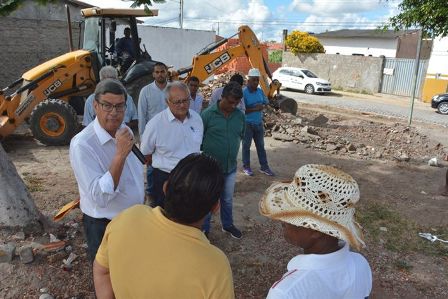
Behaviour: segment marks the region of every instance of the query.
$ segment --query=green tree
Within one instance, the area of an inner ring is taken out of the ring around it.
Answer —
[[[6,16],[20,7],[26,0],[0,0],[0,16]],[[123,0],[121,1],[129,2],[133,2],[130,7],[135,8],[141,6],[142,4],[145,10],[149,11],[149,6],[150,6],[154,3],[163,3],[166,1],[164,0]],[[35,2],[39,3],[40,5],[44,5],[50,3],[55,3],[59,1],[60,0],[32,0]]]
[[[277,63],[281,63],[282,61],[282,50],[275,50],[269,53],[269,62]]]
[[[324,53],[324,47],[316,37],[312,36],[305,32],[293,31],[287,36],[286,43],[287,46],[294,55],[301,53]]]
[[[396,30],[412,28],[413,27],[422,28],[425,34],[432,37],[439,36],[443,37],[448,35],[448,0],[402,0],[401,4],[399,4],[399,13],[395,16],[390,18],[387,25],[384,27],[389,28],[393,28]]]

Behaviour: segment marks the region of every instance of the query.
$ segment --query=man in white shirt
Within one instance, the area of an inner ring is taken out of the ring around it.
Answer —
[[[166,102],[169,107],[152,118],[147,124],[141,139],[141,150],[151,164],[154,169],[153,174],[153,191],[154,199],[153,206],[159,206],[163,207],[164,202],[163,185],[170,173],[181,159],[192,153],[200,152],[203,134],[203,124],[200,116],[194,111],[189,109],[190,101],[190,96],[188,88],[183,82],[173,82],[167,86],[167,98]]]
[[[288,272],[278,281],[273,284],[266,298],[273,299],[313,298],[326,299],[368,298],[372,288],[372,274],[368,262],[361,254],[350,251],[349,246],[356,250],[360,250],[365,244],[362,237],[361,227],[355,220],[355,205],[359,200],[359,187],[355,180],[349,175],[333,167],[323,165],[310,164],[302,166],[298,169],[291,183],[274,183],[268,188],[259,204],[260,213],[272,219],[282,221],[283,235],[287,242],[303,249],[303,253],[291,259],[287,266]]]
[[[153,73],[152,73],[154,80],[153,82],[143,87],[140,92],[138,104],[138,114],[139,118],[138,125],[140,138],[142,137],[147,123],[158,113],[165,109],[167,107],[166,102],[166,92],[168,72],[166,65],[158,61],[154,66]],[[151,198],[153,197],[153,169],[149,164],[147,167],[147,178],[146,195]]]
[[[140,136],[142,136],[146,125],[155,115],[163,110],[167,107],[166,102],[166,92],[168,72],[166,65],[158,61],[154,66],[153,73],[154,81],[141,89],[138,102],[138,111],[139,121],[138,125],[139,131]]]
[[[208,106],[211,106],[219,101],[221,98],[224,87],[225,86],[217,88],[213,91],[209,102]],[[229,83],[234,82],[238,83],[242,88],[244,84],[244,79],[242,75],[241,75],[237,73],[230,78]],[[245,106],[244,99],[242,99],[238,105],[237,108],[244,113],[246,109]]]
[[[119,213],[125,209],[136,204],[142,204],[144,200],[144,187],[143,166],[134,154],[130,154],[134,141],[132,130],[123,123],[126,106],[126,91],[119,81],[111,79],[105,79],[98,84],[95,90],[95,100],[93,104],[96,115],[95,120],[73,138],[70,145],[70,160],[78,186],[80,197],[80,207],[83,214],[83,223],[88,246],[87,250],[89,258],[93,261],[105,231],[107,224]]]
[[[132,98],[128,93],[126,103],[126,108],[125,112],[124,121],[128,127],[132,129],[136,129],[138,125],[138,119],[137,110],[134,103]],[[95,111],[93,105],[95,95],[93,92],[87,99],[85,103],[84,109],[83,120],[82,125],[85,127],[89,124],[94,120],[96,116]],[[107,79],[114,79],[118,80],[118,72],[114,67],[110,66],[105,66],[101,68],[99,73],[100,81]]]
[[[190,109],[196,111],[194,112],[200,113],[202,109],[203,99],[203,98],[202,94],[198,92],[199,87],[200,83],[199,79],[195,76],[193,76],[188,79],[188,87],[190,92],[191,98],[190,105]]]

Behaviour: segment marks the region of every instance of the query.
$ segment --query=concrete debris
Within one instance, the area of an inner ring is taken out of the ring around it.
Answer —
[[[45,294],[41,294],[39,297],[39,299],[53,299],[55,298],[51,295],[47,293],[43,293]]]
[[[21,232],[18,232],[12,236],[12,239],[17,240],[25,240],[25,233],[23,231],[19,231]]]
[[[399,156],[395,156],[394,158],[398,161],[402,162],[406,162],[410,161],[410,157],[405,153],[403,153]]]
[[[293,138],[286,138],[282,135],[276,135],[279,140],[302,144],[307,148],[312,148],[340,154],[356,155],[356,157],[363,159],[375,159],[396,160],[406,162],[410,161],[411,156],[416,159],[429,155],[443,158],[448,149],[441,146],[432,146],[426,136],[422,135],[414,128],[408,128],[399,123],[388,125],[361,120],[347,120],[340,116],[327,117],[312,111],[302,110],[300,117],[284,114],[270,107],[266,107],[264,114],[266,136],[273,136],[274,132],[288,135]]]
[[[23,264],[28,264],[33,262],[34,260],[33,248],[29,246],[25,247],[22,247],[19,252],[20,260]]]
[[[323,126],[327,124],[329,120],[329,118],[328,118],[322,114],[321,114],[315,118],[312,120],[311,120],[310,124],[314,126]]]
[[[350,143],[347,147],[347,150],[350,152],[356,152],[357,148],[354,144]]]
[[[428,165],[431,166],[438,167],[438,161],[436,157],[433,158],[432,158],[428,161]]]
[[[7,263],[11,262],[15,254],[16,247],[13,243],[10,243],[6,244],[0,245],[0,263]]]
[[[63,264],[62,266],[64,270],[70,270],[72,267],[72,263],[77,257],[77,255],[72,252],[72,254],[71,252],[68,258],[63,260]]]
[[[206,85],[200,87],[200,91],[204,97],[204,101],[203,106],[206,107],[208,106],[208,103],[211,97],[212,92],[216,89],[224,86],[227,84],[234,73],[230,73],[219,74],[215,76],[214,75],[214,79],[209,81],[209,83],[205,84]],[[243,77],[245,77],[242,73]]]
[[[50,243],[53,243],[61,241],[54,235],[52,234],[49,234],[50,238]]]
[[[272,132],[272,137],[277,140],[286,141],[288,141],[289,142],[294,140],[294,138],[289,135],[281,133],[274,132],[273,134]]]
[[[339,146],[335,144],[327,144],[326,149],[326,151],[335,151],[339,149]]]
[[[406,162],[410,161],[410,156],[415,161],[426,161],[433,156],[441,160],[448,159],[448,148],[440,144],[434,144],[426,136],[419,133],[417,129],[400,123],[384,124],[366,120],[348,119],[338,115],[327,115],[306,109],[300,110],[300,117],[285,113],[268,106],[264,111],[264,120],[265,136],[272,137],[283,142],[291,142],[295,144],[301,144],[306,148],[311,148],[328,152],[353,156],[359,159],[372,159],[395,160]],[[208,104],[213,89],[224,86],[233,74],[218,75],[201,89],[205,99],[205,108]],[[422,158],[429,154],[427,159]]]

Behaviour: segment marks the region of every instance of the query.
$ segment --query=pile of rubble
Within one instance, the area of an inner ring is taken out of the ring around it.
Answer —
[[[426,160],[433,157],[443,158],[448,152],[448,148],[444,148],[441,144],[431,144],[430,140],[413,128],[409,128],[398,122],[391,126],[359,119],[351,120],[332,115],[330,119],[323,115],[312,111],[300,110],[300,117],[276,111],[268,106],[264,114],[266,135],[285,142],[304,143],[306,147],[335,154],[356,156],[362,159],[384,159],[404,161],[417,160]]]
[[[205,101],[209,101],[211,97],[212,92],[217,88],[225,86],[229,81],[232,75],[236,74],[234,73],[223,73],[225,74],[220,74],[215,76],[213,80],[211,80],[199,89],[204,97]]]

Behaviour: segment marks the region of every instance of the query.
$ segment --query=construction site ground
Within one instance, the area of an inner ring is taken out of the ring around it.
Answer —
[[[371,298],[448,298],[448,245],[437,242],[433,243],[418,236],[418,232],[428,232],[448,240],[448,198],[439,194],[445,183],[446,162],[442,160],[447,150],[446,128],[440,125],[418,122],[408,129],[404,119],[383,116],[370,112],[361,112],[323,104],[305,103],[299,100],[299,118],[291,118],[272,112],[266,119],[268,130],[265,141],[269,163],[278,176],[271,178],[255,171],[255,177],[246,177],[239,170],[234,200],[235,223],[243,232],[243,239],[236,240],[221,232],[219,219],[214,218],[209,241],[225,251],[233,269],[236,298],[264,298],[270,287],[285,272],[287,261],[301,252],[284,241],[280,224],[258,215],[258,202],[265,190],[273,181],[291,179],[297,168],[304,164],[313,163],[333,165],[351,174],[359,184],[361,193],[357,218],[364,228],[367,247],[362,251],[371,265],[374,282]],[[94,298],[91,269],[86,257],[79,210],[74,210],[53,232],[58,238],[66,241],[72,251],[78,256],[70,270],[62,269],[63,260],[69,256],[68,250],[37,255],[33,263],[25,265],[17,258],[10,263],[0,264],[0,298],[38,298],[41,289],[57,298]],[[36,142],[25,129],[24,134],[13,135],[2,143],[31,192],[39,209],[51,218],[61,206],[79,196],[68,158],[68,147],[47,147]],[[15,232],[2,232],[0,236],[3,241],[14,241],[18,246],[32,242],[41,243],[49,242],[49,233],[26,234],[24,239]],[[251,152],[253,170],[259,170],[254,147]],[[427,162],[432,157],[438,157],[439,167],[429,166]]]

